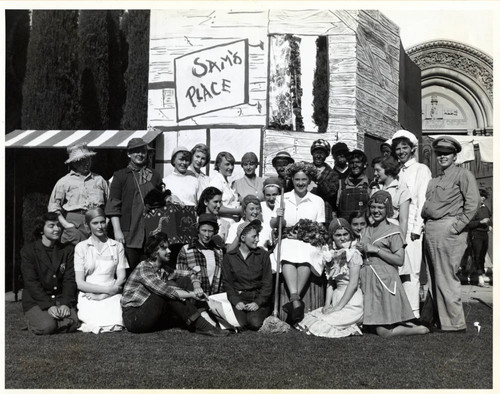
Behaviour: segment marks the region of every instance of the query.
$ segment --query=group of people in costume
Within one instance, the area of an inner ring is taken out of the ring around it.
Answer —
[[[127,144],[128,165],[114,173],[109,183],[91,170],[93,152],[84,145],[68,147],[70,172],[57,182],[50,197],[47,213],[38,218],[34,227],[35,242],[24,246],[21,255],[21,268],[24,281],[23,306],[29,329],[36,334],[79,331],[99,333],[126,330],[136,333],[150,332],[181,325],[194,332],[216,337],[229,335],[230,331],[221,329],[211,314],[207,301],[209,296],[225,292],[241,329],[259,330],[273,308],[273,275],[280,275],[286,300],[280,306],[282,318],[306,334],[335,338],[371,332],[384,336],[426,334],[432,328],[420,321],[422,254],[426,252],[431,279],[430,292],[439,316],[437,328],[443,331],[463,331],[466,326],[460,295],[460,282],[456,275],[465,247],[469,228],[476,232],[479,259],[484,257],[484,227],[490,225],[480,207],[480,194],[473,174],[455,164],[461,145],[450,136],[434,139],[433,146],[442,173],[432,180],[429,168],[416,160],[417,138],[410,132],[400,129],[381,148],[381,156],[373,159],[374,180],[367,178],[368,157],[360,149],[351,150],[341,141],[332,146],[324,139],[315,140],[311,147],[311,162],[296,162],[288,152],[278,152],[272,160],[276,175],[265,179],[257,175],[258,157],[251,151],[240,158],[244,176],[231,181],[236,161],[230,152],[218,152],[210,175],[204,169],[211,161],[209,148],[201,143],[190,149],[180,146],[173,149],[171,160],[173,171],[163,178],[150,164],[152,150],[144,140],[134,137]],[[179,204],[197,211],[196,236],[188,244],[176,245],[163,232],[147,233],[143,219],[152,196],[164,204]],[[331,153],[334,161],[333,168],[325,162]]]

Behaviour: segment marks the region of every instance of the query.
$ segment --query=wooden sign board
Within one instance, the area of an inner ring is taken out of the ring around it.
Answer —
[[[177,121],[183,120],[207,113],[248,103],[248,44],[247,39],[241,40],[196,51],[174,59],[175,87],[175,94],[177,114]]]

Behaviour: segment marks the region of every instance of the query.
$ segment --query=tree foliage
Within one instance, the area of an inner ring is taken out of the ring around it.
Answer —
[[[326,36],[319,36],[316,41],[316,45],[317,49],[316,54],[316,67],[314,75],[313,88],[313,119],[318,128],[318,132],[326,132],[328,124],[328,102],[329,96],[328,85],[329,87],[328,78],[329,73],[328,70],[328,42]]]
[[[80,109],[78,101],[78,70],[77,43],[78,11],[72,10],[33,10],[32,15],[32,28],[28,48],[25,79],[23,89],[22,126],[25,129],[74,129],[78,122],[80,115]]]
[[[26,70],[26,64],[27,48],[30,34],[29,17],[29,10],[6,10],[5,26],[6,36],[6,54],[5,61],[6,69],[5,92],[5,108],[6,118],[5,133],[21,127],[22,88]]]
[[[124,112],[122,120],[122,129],[145,129],[147,126],[147,105],[148,89],[149,67],[149,44],[150,10],[130,10],[125,17],[123,29],[126,35],[126,39],[128,44],[128,65],[125,75],[125,82],[127,91]]]

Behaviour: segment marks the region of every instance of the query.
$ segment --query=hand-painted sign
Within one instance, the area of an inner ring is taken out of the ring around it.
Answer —
[[[243,104],[248,103],[248,45],[247,40],[241,40],[197,51],[174,59],[175,75],[175,92],[177,115],[177,120],[180,121],[210,112]]]

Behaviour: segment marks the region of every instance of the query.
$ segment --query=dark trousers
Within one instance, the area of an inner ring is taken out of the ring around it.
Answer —
[[[485,271],[484,272],[485,257],[488,250],[489,243],[488,232],[478,231],[473,231],[470,235],[470,245],[472,249],[472,257],[474,266],[473,271],[476,275],[482,275]]]
[[[78,327],[79,323],[76,310],[74,308],[70,308],[71,315],[61,320],[54,319],[52,316],[50,316],[47,310],[43,310],[37,305],[25,312],[25,316],[28,324],[28,330],[37,335],[49,335],[59,333],[67,333],[76,331]]]
[[[257,311],[241,311],[237,309],[233,305],[233,310],[240,326],[240,327],[244,329],[257,330],[261,327],[265,318],[269,316],[272,311],[269,304],[261,306]],[[247,304],[252,302],[257,297],[257,293],[252,291],[253,292],[245,292],[241,294],[244,303]]]
[[[143,250],[139,248],[130,248],[125,246],[125,254],[129,265],[128,274],[130,274],[141,261]]]
[[[179,324],[189,326],[201,315],[196,307],[191,303],[174,299],[164,298],[152,293],[140,307],[135,307],[123,308],[123,316],[124,324],[128,331],[135,333],[142,333],[162,330]]]

